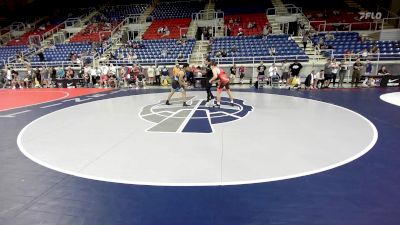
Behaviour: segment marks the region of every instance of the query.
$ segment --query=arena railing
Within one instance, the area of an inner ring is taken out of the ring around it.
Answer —
[[[329,26],[344,26],[344,28],[340,31],[354,31],[353,26],[358,25],[363,25],[368,24],[369,26],[369,31],[375,31],[379,30],[379,24],[381,24],[381,22],[361,22],[343,23],[328,23],[325,21],[310,21],[310,24],[317,23],[321,23],[318,25],[318,29],[316,29],[316,31],[321,32],[325,32],[328,25]]]
[[[22,68],[26,68],[28,64],[29,65],[33,68],[42,67],[44,66],[49,67],[64,67],[62,68],[69,67],[80,68],[83,66],[83,62],[79,63],[71,61],[46,61],[44,62],[18,62],[8,63],[6,64],[10,67],[21,69]]]
[[[302,14],[302,8],[300,7],[298,7],[292,4],[283,4],[285,5],[281,7],[277,7],[269,8],[266,10],[266,15],[269,16],[275,15],[276,16],[280,16],[277,13],[278,10],[282,9],[289,14]]]
[[[132,66],[133,64],[148,65],[172,65],[176,63],[178,59],[174,58],[165,58],[163,59],[147,59],[129,60],[127,59],[115,60],[101,59],[97,61],[99,65],[100,64],[105,63],[110,63],[116,66]],[[190,62],[186,59],[184,60],[180,62]]]
[[[192,13],[192,20],[212,20],[224,18],[224,12],[220,11],[215,11],[207,12],[204,10],[202,10],[196,13]]]
[[[303,54],[304,55],[277,55],[273,56],[269,55],[261,56],[255,56],[227,57],[212,57],[210,58],[214,60],[219,64],[226,64],[245,63],[252,64],[262,62],[260,61],[272,63],[280,62],[286,59],[289,60],[304,60],[308,61],[309,60],[308,56]]]

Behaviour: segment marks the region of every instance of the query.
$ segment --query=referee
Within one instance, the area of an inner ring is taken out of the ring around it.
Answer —
[[[207,102],[208,102],[212,99],[214,99],[214,97],[211,91],[212,84],[209,82],[213,77],[214,76],[213,73],[211,66],[211,64],[210,60],[207,60],[206,63],[206,86],[207,98]]]

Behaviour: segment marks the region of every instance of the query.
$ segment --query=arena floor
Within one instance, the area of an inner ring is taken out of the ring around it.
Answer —
[[[399,167],[400,163],[400,93],[398,87],[365,89],[329,89],[314,91],[293,91],[267,88],[258,90],[243,88],[234,89],[235,102],[232,107],[224,97],[221,108],[212,107],[204,101],[205,91],[193,90],[188,91],[189,107],[182,107],[179,93],[175,95],[171,106],[163,105],[168,89],[115,90],[107,89],[58,89],[0,90],[0,224],[8,225],[57,224],[67,225],[198,224],[240,224],[335,225],[340,224],[363,225],[369,224],[394,225],[400,221]]]

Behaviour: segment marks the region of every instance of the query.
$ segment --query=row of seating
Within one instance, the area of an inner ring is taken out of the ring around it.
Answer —
[[[109,8],[107,7],[103,10],[103,14],[108,18],[113,19],[111,20],[116,20],[120,21],[124,20],[125,17],[131,14],[142,14],[146,9],[149,5],[145,4],[141,4],[139,5],[127,5],[117,6]]]
[[[177,19],[166,19],[156,20],[152,22],[152,23],[143,35],[143,39],[147,40],[154,39],[179,39],[182,35],[187,33],[187,28],[188,28],[190,24],[191,20],[190,18],[179,18]],[[159,33],[158,30],[160,27],[164,27],[163,28],[167,27],[169,31],[169,35],[165,35],[164,33]],[[182,28],[186,28],[186,29],[180,29]]]
[[[227,27],[231,28],[231,36],[237,36],[239,31],[239,27],[241,29],[245,36],[252,35],[262,35],[264,26],[268,23],[267,17],[266,17],[265,13],[261,13],[259,14],[247,14],[231,15],[224,17],[224,21]],[[254,23],[255,23],[255,27],[253,28],[248,28],[248,26],[249,22]]]
[[[176,60],[179,53],[183,53],[183,58],[188,58],[189,54],[191,54],[193,48],[195,44],[195,40],[189,39],[185,45],[176,45],[177,39],[167,39],[165,40],[158,40],[156,41],[152,40],[134,41],[135,44],[139,44],[142,47],[138,49],[133,49],[135,50],[121,48],[116,51],[115,54],[117,57],[121,53],[126,59],[131,51],[136,53],[138,60],[165,59],[167,58]],[[162,56],[160,51],[164,49],[164,47],[167,51],[167,56]]]
[[[44,53],[45,61],[70,61],[70,54],[73,53],[79,55],[84,52],[89,53],[91,49],[92,46],[89,44],[78,43],[74,43],[72,44],[60,44],[56,45],[52,48],[45,49]],[[39,56],[35,55],[31,58],[32,63],[33,62],[39,62],[40,60]]]
[[[211,47],[210,57],[212,58],[217,57],[216,52],[223,50],[227,51],[227,57],[248,57],[267,56],[273,54],[276,56],[290,56],[301,58],[302,60],[306,59],[306,55],[304,52],[293,40],[289,39],[287,35],[278,35],[275,37],[271,35],[271,39],[264,39],[260,37],[249,37],[237,39],[231,38],[216,38],[213,43]],[[270,48],[275,48],[275,53],[269,52],[273,49]],[[237,49],[236,51],[232,51],[233,47]]]
[[[7,63],[9,57],[13,57],[15,59],[16,54],[18,51],[22,52],[28,49],[28,47],[26,46],[0,46],[0,69],[4,67],[5,63]]]
[[[182,18],[191,18],[193,13],[196,13],[204,9],[204,5],[202,2],[196,1],[182,1],[178,2],[163,2],[159,3],[155,9],[150,15],[156,19],[161,19]]]

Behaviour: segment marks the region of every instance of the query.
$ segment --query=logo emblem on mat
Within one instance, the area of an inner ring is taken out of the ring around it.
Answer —
[[[221,98],[221,107],[214,107],[209,103],[202,99],[199,99],[195,97],[188,97],[187,103],[191,105],[183,108],[182,103],[182,99],[180,98],[171,99],[171,105],[165,105],[165,100],[162,100],[158,103],[143,107],[138,115],[145,120],[155,124],[146,131],[151,132],[182,133],[213,133],[213,124],[225,123],[237,120],[242,118],[249,114],[249,112],[253,110],[253,106],[245,105],[243,100],[235,99],[232,107],[228,98]]]

